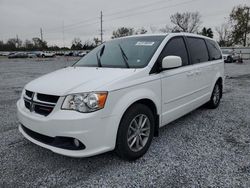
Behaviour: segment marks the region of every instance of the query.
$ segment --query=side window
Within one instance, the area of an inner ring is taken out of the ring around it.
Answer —
[[[163,50],[159,58],[159,62],[162,62],[162,60],[164,57],[172,55],[181,57],[182,61],[182,66],[188,65],[188,55],[186,49],[185,42],[184,44],[184,39],[181,37],[176,37],[172,39],[170,39],[170,40],[166,45]]]
[[[188,37],[187,38],[188,44],[191,57],[192,63],[193,64],[195,64],[209,61],[209,57],[206,45],[204,40],[200,38]]]
[[[217,60],[222,58],[222,57],[218,44],[214,41],[210,40],[206,40],[207,45],[210,57],[210,60]]]

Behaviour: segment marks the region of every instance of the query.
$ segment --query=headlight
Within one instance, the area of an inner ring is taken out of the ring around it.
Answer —
[[[87,93],[73,94],[66,96],[64,101],[62,105],[62,109],[65,110],[73,110],[85,113],[90,112],[96,111],[101,109],[104,108],[105,103],[107,98],[108,92],[90,92],[92,93]]]

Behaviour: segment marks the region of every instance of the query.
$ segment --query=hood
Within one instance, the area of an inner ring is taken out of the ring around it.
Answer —
[[[114,81],[131,76],[131,74],[135,74],[136,69],[131,69],[109,68],[83,67],[69,67],[67,68],[61,69],[43,76],[32,81],[25,86],[25,89],[36,92],[46,94],[63,96],[72,93],[85,92],[98,91],[98,89],[105,89],[104,86],[110,83],[114,83]]]

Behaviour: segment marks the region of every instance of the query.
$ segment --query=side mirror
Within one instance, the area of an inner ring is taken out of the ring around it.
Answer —
[[[162,63],[162,69],[169,69],[176,68],[182,66],[182,59],[178,56],[167,56],[163,58]]]

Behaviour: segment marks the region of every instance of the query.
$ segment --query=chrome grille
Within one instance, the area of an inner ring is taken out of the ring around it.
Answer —
[[[24,98],[23,96],[25,106],[30,112],[34,112],[41,115],[48,116],[53,110],[59,98],[59,96],[49,95],[45,94],[37,93],[27,90],[25,92]]]

